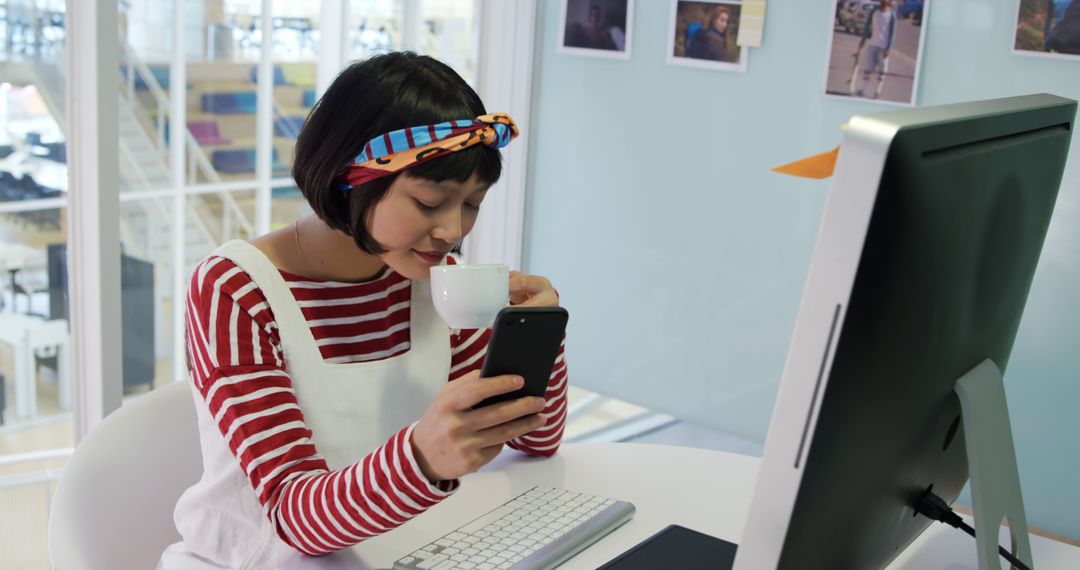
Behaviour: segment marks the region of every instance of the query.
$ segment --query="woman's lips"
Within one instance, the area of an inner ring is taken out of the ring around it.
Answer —
[[[414,249],[412,252],[424,261],[431,264],[439,264],[445,256],[445,253],[437,251],[420,251]]]

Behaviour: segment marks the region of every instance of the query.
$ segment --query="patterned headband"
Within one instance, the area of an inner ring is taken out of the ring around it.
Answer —
[[[520,133],[509,115],[500,113],[479,116],[475,119],[457,120],[430,125],[411,127],[386,133],[369,141],[362,151],[348,167],[343,177],[343,189],[347,190],[373,180],[394,174],[414,165],[479,144],[483,144],[496,148],[504,147]]]

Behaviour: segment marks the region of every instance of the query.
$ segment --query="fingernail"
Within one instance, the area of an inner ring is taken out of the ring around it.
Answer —
[[[535,399],[534,397],[534,401],[539,407],[543,408],[546,404],[546,402],[544,398],[540,397],[536,397]]]
[[[524,382],[523,378],[518,376],[514,376],[513,383],[515,387],[519,387],[523,386]]]

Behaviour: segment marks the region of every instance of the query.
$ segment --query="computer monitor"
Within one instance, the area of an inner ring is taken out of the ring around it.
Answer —
[[[1070,140],[1077,102],[1049,95],[1028,96],[858,116],[850,121],[840,151],[767,438],[750,513],[734,566],[738,570],[772,568],[881,568],[888,564],[932,522],[912,510],[912,498],[933,485],[933,492],[952,503],[970,475],[965,431],[975,416],[954,391],[958,379],[988,360],[1004,373],[1054,207]],[[1008,458],[1017,484],[1007,417],[1004,421]],[[992,477],[972,466],[973,488],[976,475]]]

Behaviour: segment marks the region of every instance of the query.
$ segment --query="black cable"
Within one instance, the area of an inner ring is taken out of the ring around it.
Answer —
[[[975,529],[965,523],[961,517],[953,511],[945,501],[928,489],[914,501],[913,508],[919,513],[933,520],[941,522],[962,530],[974,538],[976,534]],[[1027,565],[1015,557],[1011,552],[999,545],[998,550],[1000,555],[1004,558],[1015,568],[1022,570],[1031,570]]]

